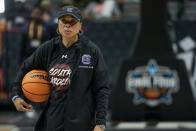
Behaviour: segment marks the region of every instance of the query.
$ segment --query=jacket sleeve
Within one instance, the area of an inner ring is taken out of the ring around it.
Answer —
[[[46,68],[47,59],[45,58],[47,58],[46,53],[44,50],[45,50],[43,46],[41,45],[32,55],[25,60],[17,73],[16,78],[12,85],[12,88],[10,96],[12,99],[15,96],[23,97],[22,91],[21,86],[22,88],[22,80],[26,73],[34,69],[41,69],[45,70]]]
[[[106,125],[106,119],[109,97],[110,92],[109,83],[109,78],[107,70],[103,56],[99,48],[98,47],[96,55],[97,59],[93,77],[94,82],[93,80],[94,90],[93,88],[96,104],[96,108],[95,106],[96,112],[95,110],[96,121],[95,119],[96,125]]]

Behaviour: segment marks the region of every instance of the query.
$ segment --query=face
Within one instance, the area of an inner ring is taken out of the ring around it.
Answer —
[[[38,8],[37,8],[33,9],[33,10],[31,14],[31,18],[35,20],[40,21],[42,18],[42,10]]]
[[[63,37],[67,38],[71,38],[77,35],[81,29],[82,25],[80,21],[79,21],[73,17],[69,15],[68,15],[61,17],[58,21],[58,28],[59,32],[62,36]]]

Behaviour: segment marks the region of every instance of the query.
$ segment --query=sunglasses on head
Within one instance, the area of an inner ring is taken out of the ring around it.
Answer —
[[[70,24],[68,25],[73,26],[79,21],[76,19],[72,19],[70,20],[63,18],[59,20],[64,24]]]

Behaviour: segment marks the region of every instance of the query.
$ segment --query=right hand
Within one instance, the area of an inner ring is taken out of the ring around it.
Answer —
[[[17,111],[22,111],[27,112],[25,111],[29,112],[33,111],[33,109],[32,105],[31,105],[27,103],[21,98],[16,98],[13,103],[14,103],[15,107],[16,107]]]

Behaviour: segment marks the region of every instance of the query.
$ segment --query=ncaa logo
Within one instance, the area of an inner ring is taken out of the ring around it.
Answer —
[[[171,70],[171,69],[165,66],[159,66],[156,62],[155,60],[150,60],[146,66],[139,66],[134,69],[135,70],[131,70],[127,73],[126,84],[126,89],[128,93],[133,93],[134,95],[133,100],[134,104],[139,104],[144,103],[150,107],[154,107],[162,103],[168,105],[172,104],[173,98],[172,99],[172,94],[177,92],[178,91],[180,86],[179,83],[179,79],[178,74],[175,70]]]
[[[88,54],[84,54],[82,57],[82,63],[86,65],[92,64],[91,63],[91,56]]]

